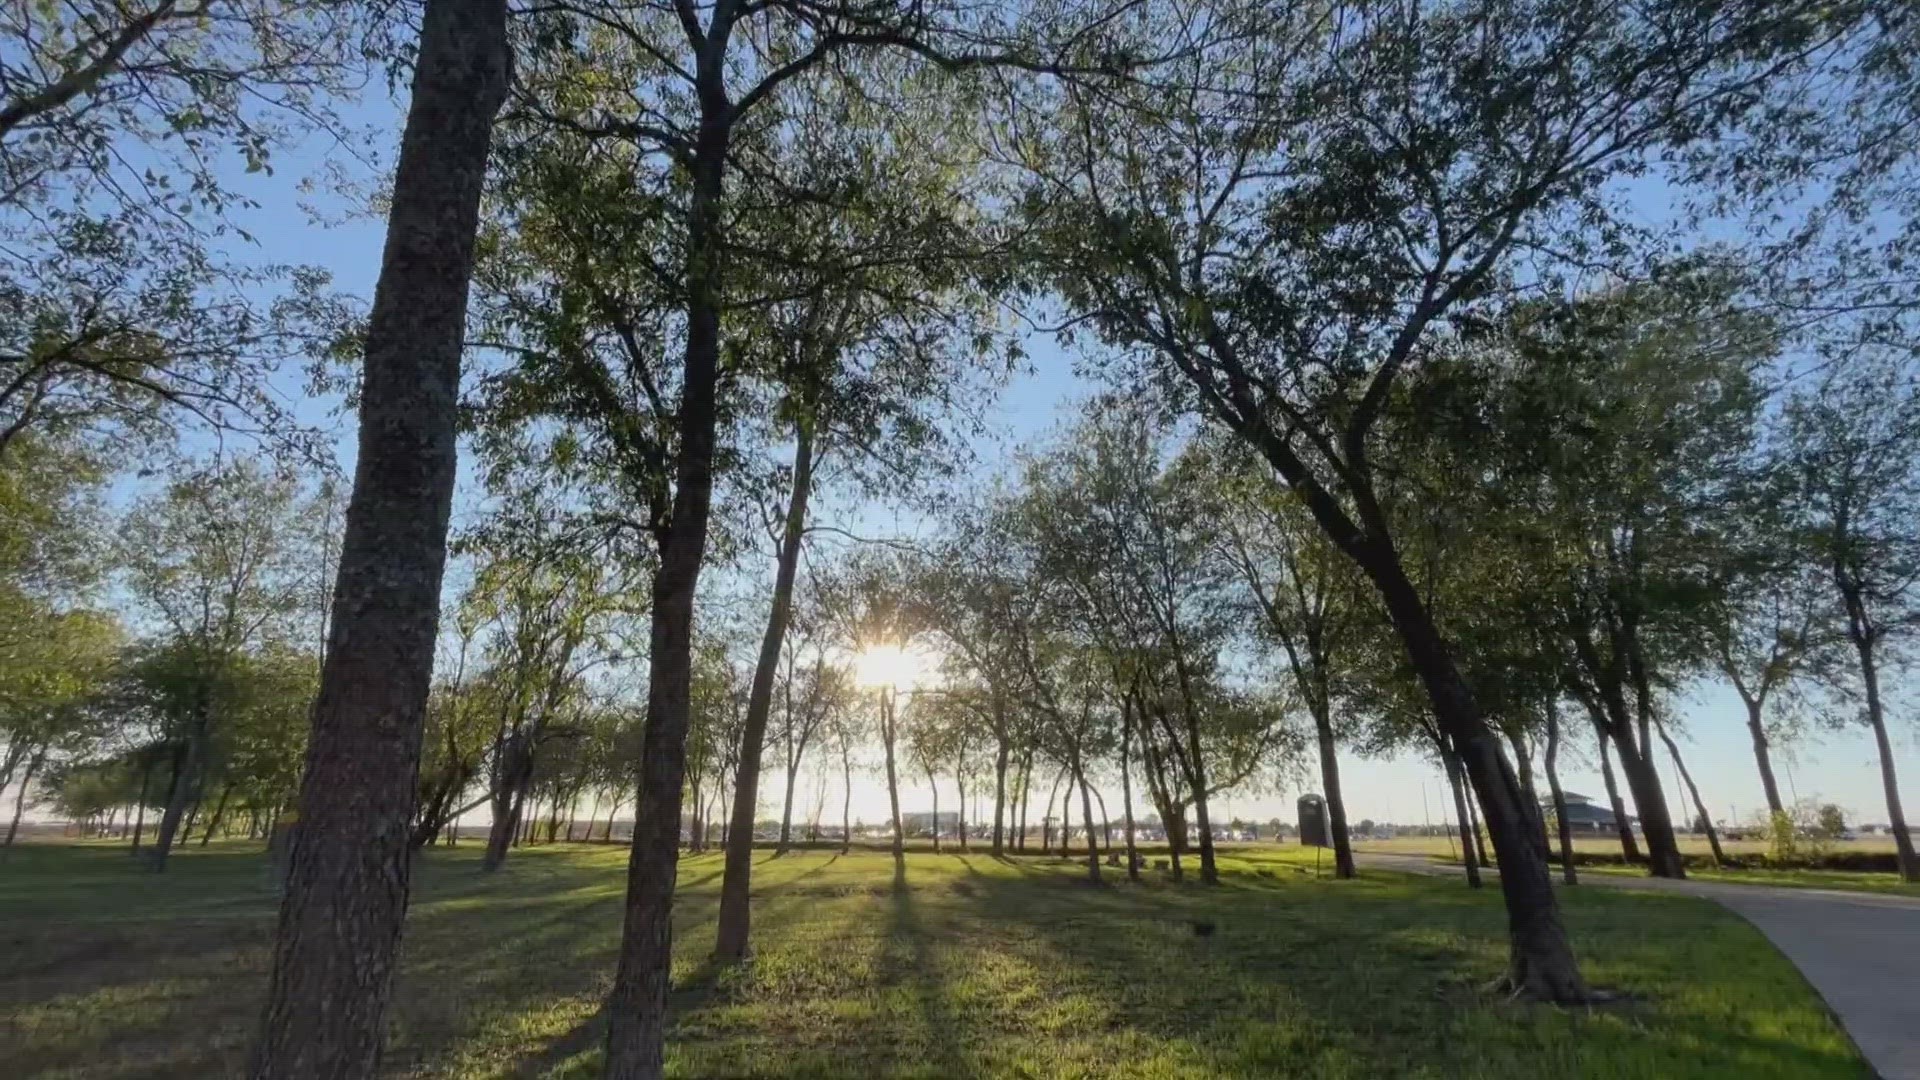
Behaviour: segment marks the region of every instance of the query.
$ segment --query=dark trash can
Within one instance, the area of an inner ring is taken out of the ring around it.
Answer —
[[[1306,794],[1297,801],[1299,838],[1302,846],[1331,847],[1330,830],[1325,799],[1317,794]]]

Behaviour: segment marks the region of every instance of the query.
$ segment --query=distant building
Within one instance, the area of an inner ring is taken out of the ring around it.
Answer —
[[[923,812],[901,814],[902,828],[906,834],[918,836],[932,834],[936,823],[936,814]],[[942,812],[937,815],[938,830],[941,836],[957,836],[960,828],[960,814],[956,812]]]
[[[1609,832],[1617,829],[1616,817],[1609,807],[1595,803],[1587,796],[1570,791],[1563,794],[1566,805],[1566,816],[1571,832]],[[1555,811],[1552,802],[1543,802],[1543,811],[1550,819]],[[1629,824],[1637,824],[1634,819],[1629,818]]]

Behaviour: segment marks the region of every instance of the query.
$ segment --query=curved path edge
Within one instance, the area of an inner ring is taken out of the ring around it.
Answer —
[[[1784,888],[1715,882],[1592,874],[1581,876],[1581,886],[1675,893],[1713,900],[1749,921],[1795,965],[1828,1005],[1874,1069],[1886,1080],[1920,1080],[1920,898],[1833,890]],[[1421,857],[1356,852],[1356,860],[1364,867],[1434,875],[1457,876],[1460,868]]]

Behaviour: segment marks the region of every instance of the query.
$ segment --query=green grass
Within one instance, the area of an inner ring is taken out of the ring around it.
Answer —
[[[1687,876],[1696,880],[1779,887],[1825,889],[1878,893],[1920,897],[1920,885],[1902,883],[1897,873],[1786,867],[1759,867],[1714,869],[1690,865]],[[1457,847],[1450,846],[1445,838],[1409,837],[1383,841],[1362,841],[1355,844],[1355,851],[1404,855],[1423,855],[1450,865],[1459,865]],[[1589,862],[1578,866],[1579,873],[1639,877],[1647,875],[1644,867]],[[1618,843],[1610,837],[1580,837],[1575,849],[1613,856],[1619,853]],[[1758,841],[1733,841],[1724,845],[1729,855],[1748,856],[1765,855],[1766,843]],[[1845,845],[1845,850],[1872,851],[1893,851],[1891,838],[1872,838]],[[1710,850],[1705,839],[1687,836],[1680,839],[1682,854],[1703,856]]]
[[[1589,980],[1624,993],[1625,1003],[1587,1014],[1505,1002],[1480,991],[1503,965],[1503,916],[1496,891],[1470,892],[1456,882],[1373,872],[1349,883],[1313,876],[1310,856],[1274,847],[1230,852],[1222,887],[1083,884],[1081,867],[1053,860],[912,854],[900,880],[884,854],[757,856],[756,957],[749,967],[717,970],[708,962],[721,862],[714,854],[681,862],[670,1073],[682,1077],[1527,1077],[1867,1077],[1871,1074],[1799,974],[1742,920],[1691,898],[1585,890],[1562,898]],[[0,866],[0,1054],[9,1077],[206,1077],[236,1072],[259,1008],[273,907],[262,857],[246,846],[184,851],[165,877],[145,876],[116,848],[29,846]],[[597,1076],[601,1007],[618,943],[625,852],[613,848],[559,847],[517,851],[498,875],[479,874],[472,848],[432,852],[419,867],[386,1071],[406,1077]]]
[[[1766,868],[1726,869],[1688,868],[1688,878],[1695,880],[1791,888],[1803,888],[1876,893],[1920,897],[1920,885],[1903,883],[1897,874],[1800,868]],[[1587,865],[1578,867],[1580,874],[1594,873],[1629,876],[1646,876],[1645,868],[1620,865]]]

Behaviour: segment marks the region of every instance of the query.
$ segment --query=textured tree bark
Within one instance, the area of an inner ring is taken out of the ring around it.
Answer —
[[[1649,870],[1654,877],[1685,878],[1684,864],[1675,840],[1671,818],[1650,750],[1644,754],[1634,743],[1629,725],[1621,724],[1612,732],[1614,748],[1617,752],[1639,815],[1642,835],[1646,841]]]
[[[1182,765],[1191,787],[1199,847],[1201,878],[1203,885],[1218,885],[1219,878],[1211,827],[1207,774],[1203,757],[1198,721],[1191,707],[1190,692],[1186,685],[1184,662],[1176,660],[1177,669],[1181,672],[1183,698],[1188,704],[1184,711],[1186,752]]]
[[[997,729],[996,734],[995,782],[995,800],[991,852],[996,857],[1003,855],[1005,850],[1005,837],[1007,786],[1007,774],[1010,758],[1010,743]],[[998,714],[1000,707],[996,701],[995,709]]]
[[[621,951],[608,1008],[606,1075],[612,1080],[657,1080],[662,1075],[672,941],[671,912],[676,879],[690,701],[694,601],[705,552],[712,491],[721,308],[720,206],[732,111],[725,95],[717,58],[710,49],[699,59],[702,120],[692,155],[692,192],[688,216],[686,277],[689,291],[675,497],[653,588],[648,697]]]
[[[895,750],[897,730],[897,701],[895,693],[890,687],[880,691],[882,722],[882,731],[892,830],[892,854],[897,867],[903,865],[904,855],[904,834],[899,799],[899,789]]]
[[[1027,849],[1028,817],[1031,789],[1033,749],[1029,747],[1023,757],[1017,798],[1018,816],[1018,828],[1015,847],[1022,852]]]
[[[1638,745],[1630,747],[1618,740],[1629,730],[1624,721],[1618,726],[1616,742],[1621,751],[1621,763],[1633,788],[1649,853],[1650,867],[1657,876],[1685,877],[1685,868],[1651,740],[1656,709],[1654,693],[1643,657],[1637,627],[1627,626],[1616,631],[1616,650],[1625,652],[1629,678],[1634,688],[1635,717],[1638,729]],[[1603,688],[1603,699],[1610,701],[1609,691]]]
[[[3,846],[11,847],[15,842],[29,789],[46,757],[47,749],[43,746],[32,753],[20,778],[11,818]]]
[[[957,766],[955,776],[957,805],[958,809],[958,840],[961,851],[965,853],[968,849],[968,809],[966,801],[966,792],[963,775]]]
[[[790,759],[785,768],[785,788],[779,838],[775,854],[784,855],[790,850],[791,838],[791,827],[794,789],[797,779],[798,762]]]
[[[1569,886],[1577,884],[1577,873],[1574,861],[1571,831],[1565,796],[1557,774],[1557,760],[1560,741],[1558,706],[1550,702],[1547,711],[1547,743],[1544,759],[1544,766],[1555,811],[1564,882]]]
[[[1640,862],[1643,858],[1640,852],[1620,794],[1611,762],[1610,740],[1603,726],[1596,720],[1596,733],[1603,779],[1614,818],[1616,830],[1622,844],[1623,856],[1629,864]]]
[[[154,765],[152,757],[148,756],[143,764],[140,786],[131,841],[131,854],[137,856],[139,853],[150,786],[151,775]]]
[[[215,807],[201,838],[201,847],[206,847],[218,829],[224,817],[231,791],[231,783],[224,784]]]
[[[420,742],[434,654],[455,464],[459,371],[479,209],[494,117],[505,97],[511,61],[505,0],[428,0],[424,11],[410,104],[392,191],[388,232],[366,340],[356,473],[334,589],[330,635],[299,799],[298,828],[280,913],[264,1020],[249,1070],[253,1078],[351,1078],[378,1074],[391,976],[408,900],[410,864],[408,837],[416,790]]]
[[[1436,718],[1458,752],[1492,836],[1508,918],[1510,947],[1507,981],[1512,988],[1538,1000],[1569,1004],[1586,1002],[1588,995],[1561,919],[1546,861],[1528,834],[1531,830],[1518,781],[1419,596],[1388,549],[1384,553],[1369,548],[1364,568],[1375,583],[1412,664],[1427,691]]]
[[[1087,835],[1087,863],[1089,878],[1095,884],[1101,883],[1101,872],[1097,839],[1094,823],[1091,800],[1087,783],[1082,772],[1077,767],[1074,774],[1080,790],[1084,824]]]
[[[1884,717],[1884,706],[1879,681],[1878,660],[1874,648],[1876,637],[1871,619],[1858,589],[1843,586],[1842,593],[1849,620],[1849,635],[1854,645],[1862,678],[1868,722],[1874,734],[1890,824],[1895,839],[1897,863],[1903,882],[1920,883],[1920,861],[1905,819],[1893,757],[1893,752]]]
[[[742,731],[731,826],[726,850],[714,956],[723,961],[741,960],[747,952],[751,921],[750,892],[754,820],[758,804],[758,783],[774,685],[790,615],[793,589],[804,533],[813,461],[813,431],[811,422],[803,417],[797,424],[790,493],[778,557],[772,602],[751,687]],[[781,837],[784,850],[791,811],[791,771]]]
[[[1121,752],[1123,799],[1124,838],[1129,880],[1137,882],[1139,878],[1139,871],[1134,820],[1131,808],[1132,796],[1130,769],[1131,738],[1133,725],[1131,699],[1123,696],[1122,703],[1123,726]]]
[[[1336,742],[1332,726],[1330,713],[1323,702],[1316,702],[1313,710],[1325,799],[1327,805],[1336,860],[1336,878],[1346,879],[1354,877],[1356,872],[1343,796],[1341,791]]]
[[[175,773],[169,785],[167,802],[163,810],[149,854],[151,870],[162,873],[188,811],[196,800],[204,766],[207,717],[203,705],[196,713],[180,752],[175,756]]]
[[[1550,858],[1550,846],[1544,815],[1541,809],[1533,773],[1529,748],[1518,732],[1510,729],[1506,733],[1509,744],[1512,748],[1528,813],[1542,858]]]
[[[1467,799],[1463,786],[1462,771],[1456,755],[1444,747],[1441,752],[1455,806],[1456,828],[1462,848],[1462,862],[1469,888],[1481,888],[1480,861],[1476,852]]]
[[[1042,819],[1041,855],[1046,856],[1052,852],[1053,834],[1053,824],[1056,801],[1060,799],[1060,789],[1065,777],[1065,769],[1057,775],[1055,783],[1049,792]]]
[[[843,828],[841,854],[847,854],[850,850],[852,839],[850,807],[851,803],[851,764],[850,747],[843,739],[842,744],[843,770]]]
[[[1716,867],[1724,865],[1726,858],[1718,834],[1698,789],[1680,754],[1679,749],[1663,722],[1656,719],[1656,728],[1678,771],[1693,803],[1697,817],[1708,837],[1713,861]]]
[[[937,778],[930,764],[925,770],[927,775],[932,796],[933,822],[931,830],[934,851],[937,855],[941,850],[939,826],[939,800]]]
[[[1770,816],[1783,813],[1785,809],[1771,762],[1770,741],[1766,733],[1763,721],[1763,702],[1746,697],[1747,724]]]

